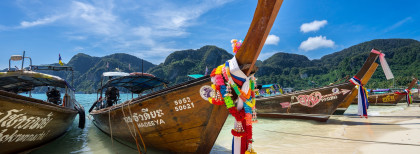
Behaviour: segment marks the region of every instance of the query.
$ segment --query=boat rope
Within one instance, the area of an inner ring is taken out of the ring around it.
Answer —
[[[356,142],[372,143],[381,144],[399,145],[414,146],[420,146],[420,144],[401,143],[395,142],[377,141],[368,140],[356,139],[343,138],[335,137],[320,136],[316,135],[302,134],[298,133],[294,133],[279,131],[269,130],[257,127],[255,128],[260,129],[264,131],[276,133],[283,134],[298,136],[302,136],[316,138],[328,139],[337,140],[349,141]]]
[[[127,126],[132,137],[135,138],[133,134],[134,133],[135,135],[135,132],[132,132],[130,127],[129,126],[127,122],[126,121]],[[124,110],[124,102],[121,106],[122,108],[122,112],[124,117],[126,117]],[[131,103],[131,100],[130,101]]]
[[[111,137],[112,149],[114,149],[113,137],[112,130],[111,121],[110,114],[112,110],[113,106],[112,105],[108,113],[109,115],[109,120],[108,118],[109,122],[110,135]]]
[[[141,135],[140,131],[138,127],[138,125],[136,121],[132,121],[132,125],[136,128],[137,132],[138,133],[143,145],[144,149],[145,149],[145,153],[147,153],[147,150],[143,139]],[[135,139],[138,145],[136,145],[139,147],[139,153],[141,154],[141,149],[139,144],[138,144],[137,137]],[[129,112],[132,117],[132,114],[131,109],[129,106],[128,110],[129,108]],[[128,105],[132,104],[131,103],[131,99],[129,103]]]
[[[344,77],[339,79],[336,81],[330,84],[330,85],[334,85],[338,83],[341,83],[342,81],[346,81],[351,77],[348,75]]]
[[[132,136],[136,143],[137,152],[138,150],[141,154],[140,150],[141,152],[137,138],[134,136],[136,136],[136,132],[133,130],[132,132],[130,127],[127,121],[126,123],[128,128],[131,136]],[[126,117],[124,110],[124,104],[126,103],[123,103],[121,104],[122,108],[122,112],[124,117]],[[131,118],[132,116],[130,111],[130,113],[130,120]],[[130,101],[127,106],[131,103],[131,99]],[[132,122],[134,121],[132,120],[131,120]]]

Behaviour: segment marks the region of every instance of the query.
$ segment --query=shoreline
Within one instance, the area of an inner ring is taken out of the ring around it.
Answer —
[[[257,153],[359,153],[395,153],[399,152],[406,153],[419,153],[420,149],[420,118],[420,109],[417,104],[413,104],[408,108],[405,103],[401,103],[396,106],[388,107],[371,107],[368,111],[369,117],[368,119],[352,116],[356,111],[354,106],[347,111],[344,116],[333,116],[325,123],[306,120],[265,119],[259,118],[259,122],[254,125],[254,131],[253,135],[254,141],[253,147]],[[233,119],[229,117],[221,131],[211,153],[230,153],[232,137],[229,130],[233,128]]]

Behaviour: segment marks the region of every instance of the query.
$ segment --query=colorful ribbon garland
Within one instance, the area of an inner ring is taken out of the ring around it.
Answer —
[[[255,101],[255,80],[253,76],[250,77],[249,84],[249,88],[247,92],[245,92],[237,86],[244,86],[243,84],[248,80],[234,75],[230,73],[229,62],[227,62],[224,64],[219,66],[212,71],[211,76],[213,82],[212,87],[215,91],[215,97],[207,98],[211,104],[220,105],[225,104],[231,115],[236,118],[236,124],[235,128],[231,130],[232,136],[240,137],[242,141],[240,148],[240,153],[255,153],[252,147],[252,123],[256,122]],[[231,91],[234,91],[238,98],[244,102],[244,106],[243,109],[238,110],[234,102],[231,97],[232,96]]]
[[[402,95],[406,95],[407,105],[410,106],[408,105],[412,104],[412,100],[413,100],[411,95],[412,95],[411,91],[409,89],[405,89],[404,92],[395,92],[395,94]]]
[[[367,113],[368,105],[369,107],[368,102],[367,95],[366,91],[363,86],[360,79],[359,79],[355,76],[348,80],[355,85],[358,86],[358,115],[363,116],[367,118],[368,117]]]

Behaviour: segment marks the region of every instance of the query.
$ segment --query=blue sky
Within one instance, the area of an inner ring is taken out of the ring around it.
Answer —
[[[163,62],[166,56],[174,51],[188,49],[196,49],[206,45],[215,45],[231,52],[230,39],[244,39],[252,19],[257,0],[204,0],[200,1],[194,0],[79,0],[72,1],[41,0],[18,0],[14,1],[0,1],[0,68],[7,68],[10,55],[19,54],[26,50],[28,56],[32,57],[34,64],[46,64],[58,62],[58,53],[62,56],[63,62],[67,63],[74,54],[84,53],[94,56],[103,56],[115,53],[128,53],[144,59],[156,64]],[[280,10],[269,37],[260,55],[259,59],[263,60],[277,52],[285,52],[305,55],[312,59],[317,59],[326,54],[332,53],[362,42],[374,39],[395,38],[407,38],[420,40],[420,1],[394,1],[372,0],[368,1],[356,0],[285,0]]]

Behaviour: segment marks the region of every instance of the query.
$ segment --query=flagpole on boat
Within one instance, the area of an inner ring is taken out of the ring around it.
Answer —
[[[25,57],[24,59],[25,55],[25,51],[23,51],[22,60],[21,70],[23,71],[24,61]]]
[[[393,87],[395,90],[395,78],[393,78]]]

